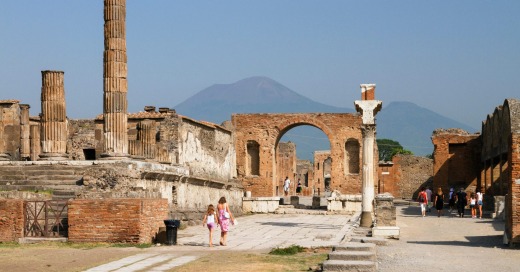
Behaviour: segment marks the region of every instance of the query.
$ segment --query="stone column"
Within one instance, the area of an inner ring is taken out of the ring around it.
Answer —
[[[138,138],[141,144],[141,154],[147,159],[154,159],[155,155],[155,146],[156,140],[155,135],[156,137],[155,120],[144,120],[139,123],[138,130]]]
[[[40,137],[40,125],[34,124],[30,126],[30,159],[31,161],[35,161],[39,159],[39,156],[41,152]]]
[[[67,160],[68,158],[66,153],[67,137],[67,126],[66,111],[64,89],[64,71],[42,71],[41,113],[41,117],[40,121],[41,125],[41,131],[40,135],[41,141],[41,149],[40,160]]]
[[[0,161],[6,161],[10,160],[10,156],[6,153],[5,138],[6,138],[4,135],[4,130],[3,111],[3,107],[0,106]]]
[[[364,227],[368,227],[372,226],[373,219],[372,218],[374,203],[375,190],[374,183],[375,170],[374,152],[376,128],[375,121],[375,116],[382,106],[382,101],[374,100],[375,96],[375,84],[361,84],[362,100],[355,101],[356,110],[362,114],[362,124],[363,147],[362,161],[363,165],[362,188],[362,212],[360,225]]]
[[[103,127],[104,139],[103,152],[100,156],[105,159],[126,159],[128,155],[127,111],[127,65],[125,24],[126,10],[126,0],[104,0],[104,55],[103,59],[104,63],[104,74],[103,78],[104,88],[104,99],[103,114],[104,122]]]
[[[20,117],[21,130],[20,141],[21,144],[20,149],[20,156],[22,160],[26,160],[30,158],[30,126],[29,113],[30,105],[26,104],[20,104],[20,108],[21,112]]]

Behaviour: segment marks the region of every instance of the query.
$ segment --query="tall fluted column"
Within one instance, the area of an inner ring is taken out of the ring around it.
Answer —
[[[20,140],[21,145],[20,148],[20,157],[24,160],[25,160],[29,159],[30,155],[30,127],[29,112],[30,106],[27,104],[20,104],[20,111],[21,109],[20,118],[21,131]]]
[[[41,117],[40,121],[41,125],[41,131],[40,135],[41,141],[41,149],[40,160],[67,160],[68,158],[66,153],[67,135],[67,125],[65,99],[64,88],[64,71],[42,71],[41,113]]]
[[[374,180],[375,172],[374,150],[376,129],[375,120],[375,116],[382,106],[382,101],[374,100],[375,96],[375,84],[361,84],[362,100],[355,101],[356,110],[362,114],[362,126],[363,148],[362,161],[363,165],[362,188],[362,211],[360,225],[364,227],[371,227],[373,222],[372,217],[375,194]]]
[[[127,111],[127,66],[126,43],[125,18],[126,16],[126,0],[105,0],[104,3],[104,63],[104,104],[103,111],[104,123],[103,127],[104,137],[103,152],[100,157],[107,159],[123,159],[128,157]]]

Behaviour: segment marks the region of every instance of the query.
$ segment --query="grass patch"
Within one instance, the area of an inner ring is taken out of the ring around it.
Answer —
[[[269,253],[269,254],[274,255],[280,255],[284,256],[289,255],[294,255],[298,253],[304,252],[305,249],[303,247],[296,245],[291,245],[291,246],[284,248],[278,248],[272,249]]]
[[[152,246],[151,244],[147,243],[138,244],[124,243],[115,243],[110,245],[111,247],[122,248],[132,247],[139,248],[148,248]]]
[[[202,257],[185,265],[173,269],[169,272],[176,272],[183,271],[188,272],[208,270],[208,265],[218,264],[217,268],[223,268],[227,271],[267,272],[270,271],[276,272],[281,271],[320,271],[320,264],[326,260],[330,250],[312,249],[304,249],[304,251],[293,255],[276,255],[264,253],[255,253],[233,252],[215,251],[208,255]]]

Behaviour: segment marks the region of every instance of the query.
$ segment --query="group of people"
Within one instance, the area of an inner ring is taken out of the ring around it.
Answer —
[[[483,194],[478,188],[475,194],[473,191],[468,198],[468,193],[464,192],[464,188],[460,188],[458,192],[454,192],[454,188],[450,188],[448,199],[450,215],[456,205],[457,209],[458,217],[464,217],[465,208],[469,202],[472,218],[477,218],[477,213],[481,219],[482,217]],[[417,199],[420,204],[422,216],[424,217],[426,213],[431,211],[431,200],[437,211],[437,216],[439,217],[443,215],[443,211],[445,199],[442,189],[439,187],[436,194],[432,196],[433,192],[428,188],[422,187]]]
[[[210,204],[208,207],[202,223],[203,227],[207,227],[209,231],[209,246],[212,247],[213,245],[213,232],[215,228],[220,227],[221,230],[220,243],[221,246],[227,246],[227,233],[229,230],[231,224],[235,225],[235,220],[227,202],[225,197],[221,197],[218,202],[216,211],[214,205]]]
[[[291,182],[289,178],[288,179],[287,175],[284,181],[283,186],[285,196],[287,196],[289,195],[290,187]],[[296,193],[297,195],[301,194],[302,188],[301,180],[299,178],[298,181],[296,189]]]

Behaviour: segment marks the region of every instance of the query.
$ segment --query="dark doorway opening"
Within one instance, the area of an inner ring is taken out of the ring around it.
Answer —
[[[95,160],[96,158],[95,149],[83,149],[83,153],[84,153],[85,160]]]

